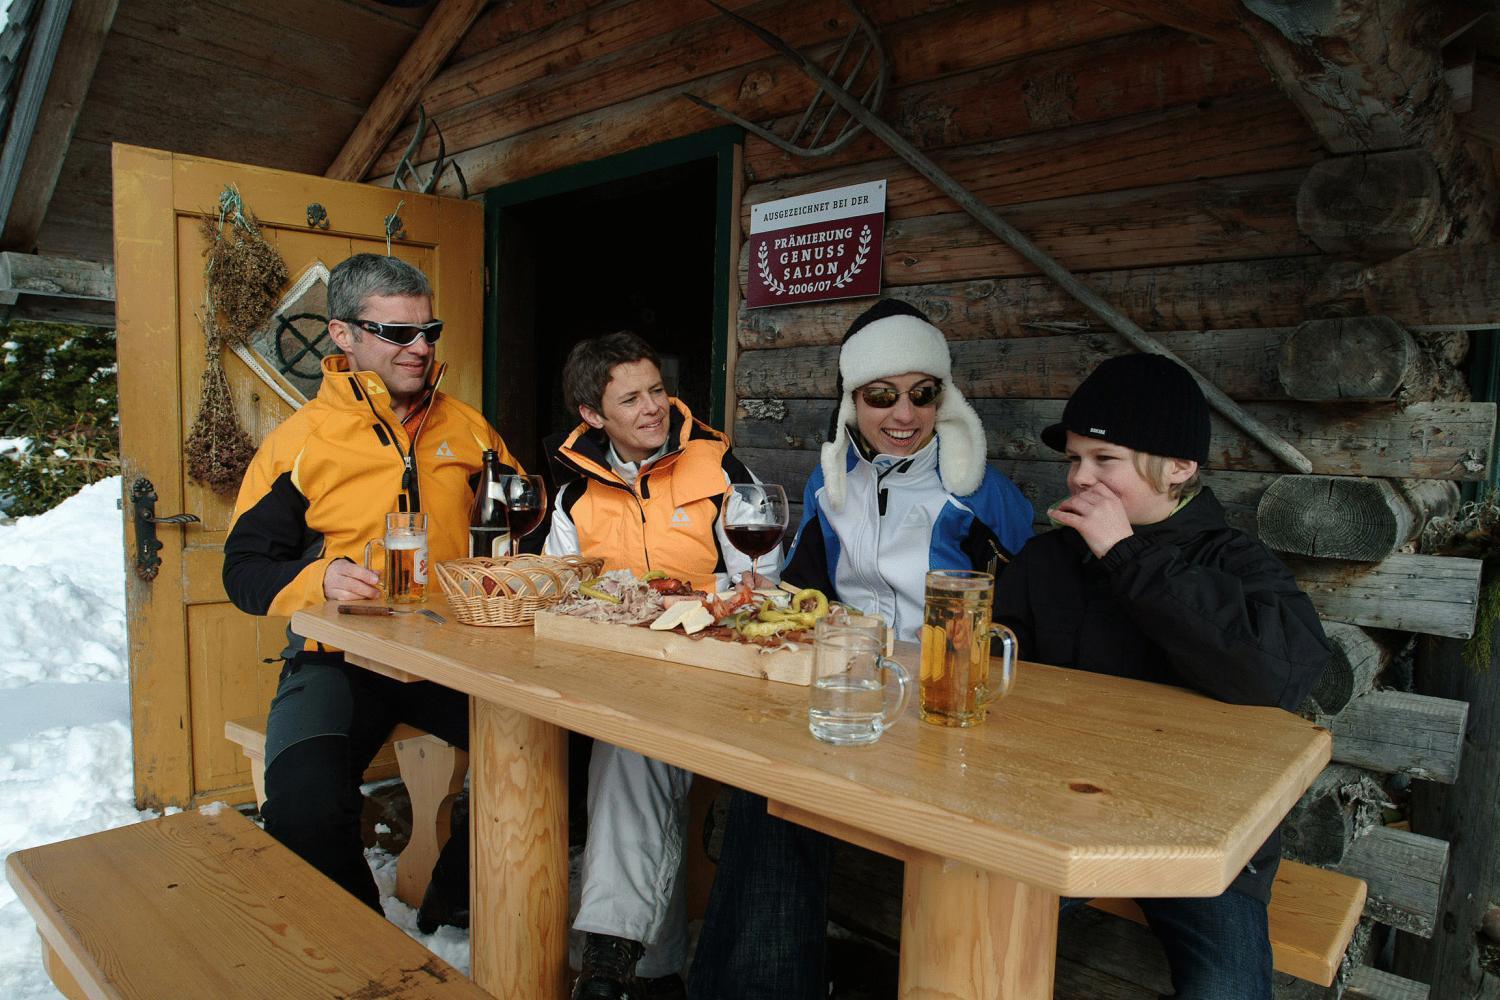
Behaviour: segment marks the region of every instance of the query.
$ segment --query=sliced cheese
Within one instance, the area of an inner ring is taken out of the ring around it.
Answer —
[[[687,635],[692,635],[713,624],[715,619],[712,614],[699,602],[688,602],[690,610],[688,614],[683,617],[680,623]]]
[[[666,609],[663,614],[650,624],[650,630],[668,630],[681,624],[690,613],[695,610],[707,615],[708,613],[701,602],[695,601],[683,601],[674,604]],[[710,615],[710,624],[712,619]]]

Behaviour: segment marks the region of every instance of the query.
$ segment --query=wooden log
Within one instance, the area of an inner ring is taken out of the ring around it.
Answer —
[[[1286,172],[1050,200],[1007,208],[1005,220],[1032,239],[1041,249],[1075,272],[1116,268],[1127,262],[1147,265],[1242,258],[1249,256],[1292,256],[1313,251],[1291,223],[1292,200],[1301,172]],[[942,278],[950,280],[1035,274],[1038,269],[983,228],[970,215],[956,213],[890,222],[885,229],[883,282],[888,285],[919,284]],[[751,240],[741,248],[740,277],[742,289],[748,272]]]
[[[1462,638],[1473,635],[1482,563],[1478,560],[1436,556],[1396,555],[1374,564],[1304,559],[1290,556],[1285,560],[1322,617],[1362,625]]]
[[[498,64],[479,59],[457,67],[445,85],[462,101],[437,116],[450,148],[467,149],[663,91],[692,91],[745,115],[749,89],[760,107],[751,117],[800,115],[814,89],[800,72],[764,59],[766,48],[746,32],[729,25],[703,4],[696,9],[678,0],[672,5],[681,12],[674,30],[670,10],[648,13],[637,10],[615,38],[616,51],[560,68],[552,58],[552,71],[504,89],[505,75],[493,82],[484,78]],[[1028,9],[1015,5],[956,5],[955,0],[875,0],[864,9],[882,27],[887,59],[896,80],[921,81],[948,73],[968,71],[1029,53],[1139,29],[1139,19],[1088,5],[1081,0],[1055,0],[1043,6],[1032,33]],[[776,0],[751,5],[743,0],[735,6],[821,62],[854,25],[848,7],[826,0],[804,3]],[[378,163],[377,170],[391,170],[410,134],[398,133]],[[973,39],[975,44],[957,49],[950,42],[955,36]],[[423,146],[422,158],[435,156],[435,140]],[[718,87],[723,89],[722,98],[703,92]],[[684,111],[684,103],[673,100],[671,107]],[[502,54],[498,66],[511,62]]]
[[[1338,408],[1299,403],[1250,403],[1246,408],[1289,440],[1295,440],[1319,473],[1465,480],[1483,477],[1494,431],[1495,405],[1486,403],[1424,403],[1402,408],[1389,405]],[[973,404],[987,431],[988,454],[993,458],[1061,460],[1061,456],[1040,443],[1039,430],[1060,419],[1063,400],[1006,400],[973,398]],[[824,441],[835,408],[832,399],[783,399],[784,417],[758,418],[742,403],[736,416],[736,440],[742,447],[811,449]],[[1277,461],[1215,417],[1208,464],[1215,469],[1247,471],[1278,471]]]
[[[1430,158],[1439,180],[1435,218],[1422,240],[1433,242],[1486,240],[1495,216],[1494,165],[1472,154],[1460,134],[1444,78],[1438,39],[1442,24],[1440,6],[1413,0],[1397,0],[1376,4],[1345,0],[1308,4],[1295,0],[1244,0],[1252,14],[1241,21],[1264,62],[1333,153],[1404,149],[1423,150]]]
[[[1390,317],[1371,316],[1307,321],[1299,325],[1283,344],[1280,368],[1283,386],[1289,398],[1313,401],[1334,400],[1383,400],[1393,398],[1409,377],[1419,352],[1415,340]]]
[[[1383,826],[1376,826],[1352,842],[1336,869],[1366,881],[1369,888],[1365,914],[1384,924],[1426,938],[1433,937],[1448,860],[1449,844],[1445,841]]]
[[[1277,91],[1191,104],[1122,118],[1093,122],[995,141],[933,151],[932,159],[981,201],[998,206],[1037,200],[1311,166],[1324,156],[1317,140]],[[887,216],[905,218],[959,211],[960,207],[898,157],[811,173],[793,175],[748,187],[741,208],[745,228],[753,204],[883,177],[886,181]]]
[[[1288,815],[1282,826],[1283,852],[1286,857],[1303,863],[1325,867],[1338,865],[1344,858],[1352,842],[1379,822],[1381,806],[1387,798],[1376,781],[1366,773],[1348,766],[1330,765],[1314,782]]]
[[[114,298],[114,271],[112,266],[95,262],[63,259],[30,254],[3,252],[0,256],[0,292],[65,298],[99,300],[112,302]]]
[[[1327,253],[1349,255],[1364,260],[1384,259],[1422,246],[1445,242],[1444,228],[1449,222],[1442,203],[1441,183],[1435,164],[1425,150],[1411,149],[1333,158],[1318,163],[1308,172],[1297,198],[1297,220],[1300,231]]]
[[[325,172],[326,177],[345,180],[359,180],[363,178],[404,118],[416,105],[422,90],[435,74],[485,5],[486,0],[441,0],[430,13],[421,31],[371,103],[365,114]]]
[[[1491,243],[1415,251],[1369,267],[1318,256],[1094,272],[1088,276],[1089,285],[1146,329],[1170,330],[1292,326],[1322,312],[1383,314],[1406,328],[1487,329],[1500,324],[1500,249]],[[1083,332],[1103,328],[1088,312],[1043,277],[951,282],[890,287],[883,293],[920,307],[953,341],[1053,335],[1061,331]],[[853,318],[869,306],[868,300],[851,300],[821,305],[740,309],[737,338],[743,349],[838,344]]]
[[[453,62],[461,62],[533,35],[553,33],[567,22],[601,6],[623,6],[630,0],[510,0],[510,2],[491,4],[476,20],[454,51],[451,58]]]
[[[1471,734],[1459,779],[1451,788],[1424,782],[1413,783],[1410,810],[1413,831],[1450,841],[1450,875],[1441,904],[1437,930],[1430,941],[1398,936],[1393,972],[1409,979],[1430,982],[1432,998],[1493,997],[1495,988],[1493,922],[1488,913],[1500,898],[1500,741],[1494,738],[1500,723],[1500,669],[1496,669],[1499,629],[1481,643],[1423,641],[1417,645],[1416,683],[1419,693],[1469,702],[1471,709],[1469,727]]]
[[[1322,476],[1282,476],[1265,491],[1257,513],[1258,535],[1267,545],[1280,552],[1331,559],[1377,561],[1396,553],[1415,539],[1430,518],[1449,513],[1458,505],[1458,489],[1453,483],[1439,480],[1409,480],[1402,483],[1381,479]]]
[[[1126,11],[1159,23],[1230,46],[1249,47],[1250,41],[1239,28],[1240,9],[1235,0],[1119,0],[1108,0],[1106,6]]]
[[[1343,995],[1344,1000],[1428,1000],[1431,994],[1428,985],[1404,978],[1366,966],[1361,966],[1353,970]]]
[[[1355,699],[1337,715],[1317,717],[1318,722],[1331,730],[1334,736],[1333,760],[1384,773],[1403,773],[1415,778],[1451,784],[1458,778],[1469,707],[1467,702],[1396,691],[1375,691]]]
[[[1333,716],[1344,710],[1351,701],[1373,690],[1376,680],[1392,659],[1390,642],[1381,642],[1363,628],[1343,622],[1329,621],[1323,623],[1324,632],[1333,648],[1333,656],[1301,711],[1305,715]]]
[[[1272,81],[1250,51],[1208,43],[1169,29],[1155,29],[1081,45],[1029,58],[975,68],[971,71],[896,87],[882,115],[895,129],[925,151],[968,145],[1092,122],[1107,121],[1237,94],[1262,93]],[[885,159],[890,155],[888,147],[871,135],[860,135],[838,154],[822,159],[792,157],[759,139],[746,139],[747,176],[759,181]],[[768,125],[783,135],[794,126],[802,111],[799,106]],[[916,77],[896,73],[895,81],[918,81]]]

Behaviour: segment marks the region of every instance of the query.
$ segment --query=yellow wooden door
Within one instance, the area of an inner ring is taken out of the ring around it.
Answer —
[[[220,193],[232,183],[285,261],[293,283],[319,265],[331,267],[355,252],[386,252],[386,217],[398,213],[404,232],[392,239],[391,252],[423,269],[433,284],[435,314],[448,321],[438,354],[450,365],[444,389],[478,407],[482,381],[483,210],[482,205],[117,144],[113,151],[114,219],[121,437],[127,513],[127,598],[136,798],[141,807],[250,798],[248,767],[238,748],[223,738],[224,720],[265,713],[278,669],[263,662],[283,649],[285,620],[247,617],[229,604],[221,583],[222,550],[233,502],[190,480],[184,468],[184,443],[198,409],[205,358],[201,315],[204,289],[202,218],[215,213]],[[293,411],[242,359],[226,351],[223,360],[239,422],[256,443]],[[142,477],[155,486],[157,516],[194,513],[201,523],[159,527],[161,569],[149,583],[134,571],[137,529],[130,507],[131,486]],[[310,226],[309,206],[322,206],[328,228]]]

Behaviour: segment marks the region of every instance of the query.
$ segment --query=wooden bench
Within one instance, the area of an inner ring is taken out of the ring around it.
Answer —
[[[396,897],[409,906],[419,908],[440,850],[449,838],[451,807],[463,784],[468,765],[468,754],[427,733],[404,724],[396,727],[365,773],[367,782],[399,775],[407,788],[412,810],[412,824],[409,842],[397,859]],[[240,746],[249,763],[258,807],[264,805],[264,753],[266,734],[266,716],[229,720],[225,725],[226,738]]]
[[[470,980],[331,882],[231,808],[212,813],[189,812],[12,853],[6,863],[8,880],[37,923],[48,973],[65,997],[161,998],[165,997],[268,998],[382,997],[407,999],[487,997]]]
[[[1316,867],[1282,859],[1276,875],[1268,915],[1275,970],[1324,986],[1332,985],[1364,908],[1368,888],[1363,880]],[[1127,899],[1094,899],[1089,905],[1144,925],[1145,917],[1134,901]]]

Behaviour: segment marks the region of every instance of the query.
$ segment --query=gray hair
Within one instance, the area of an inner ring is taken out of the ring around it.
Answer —
[[[330,271],[327,288],[329,319],[358,319],[367,299],[372,296],[431,296],[431,287],[425,275],[416,267],[400,259],[371,253],[360,253],[347,258]]]

